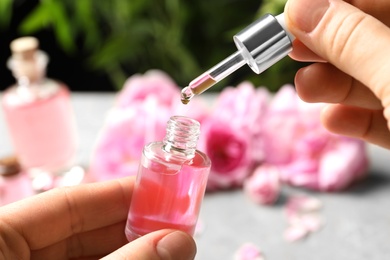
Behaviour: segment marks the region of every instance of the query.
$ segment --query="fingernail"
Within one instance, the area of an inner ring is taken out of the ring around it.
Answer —
[[[307,33],[313,31],[316,27],[326,12],[330,5],[329,0],[290,0],[287,2],[286,9],[287,15],[290,20],[298,29]]]
[[[196,253],[196,246],[194,241],[189,235],[179,231],[175,231],[170,233],[164,237],[158,242],[156,247],[158,255],[164,260],[171,260],[175,259],[180,260],[194,260]]]

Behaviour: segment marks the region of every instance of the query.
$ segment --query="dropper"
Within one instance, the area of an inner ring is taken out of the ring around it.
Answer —
[[[286,56],[292,49],[292,43],[294,37],[287,29],[285,25],[284,14],[282,13],[275,17],[271,14],[267,14],[257,20],[234,36],[233,39],[238,50],[233,54],[219,63],[190,82],[188,86],[181,91],[181,100],[183,104],[187,104],[194,96],[202,93],[247,63],[255,73],[259,74]]]

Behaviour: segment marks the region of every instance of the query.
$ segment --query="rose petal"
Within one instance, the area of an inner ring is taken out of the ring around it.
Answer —
[[[280,191],[279,174],[278,168],[273,166],[263,165],[258,167],[252,175],[252,176],[245,180],[244,185],[244,190],[249,197],[258,204],[269,205],[273,204],[279,196]]]
[[[307,212],[319,211],[323,206],[323,204],[318,198],[312,197],[306,196],[308,197],[304,197],[301,201],[300,207],[300,211]]]
[[[284,233],[284,237],[287,241],[292,242],[294,242],[302,239],[306,237],[309,233],[309,231],[305,226],[301,225],[292,225],[287,228]]]
[[[234,258],[236,260],[264,260],[265,258],[259,248],[254,245],[250,243],[245,243],[247,244],[243,244],[237,251]]]
[[[324,223],[322,219],[319,214],[303,214],[305,215],[301,216],[301,222],[310,232],[314,232],[317,231],[323,227]]]
[[[320,210],[322,207],[322,202],[318,199],[317,198],[305,195],[294,195],[289,198],[286,204],[285,209],[287,217],[295,216],[299,215],[303,213],[315,212]]]

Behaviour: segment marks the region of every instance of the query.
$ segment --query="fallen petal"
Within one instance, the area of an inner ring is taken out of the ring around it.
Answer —
[[[288,218],[305,213],[314,212],[315,212],[319,211],[322,207],[322,203],[319,199],[312,197],[304,195],[296,195],[289,198],[285,207],[285,211]]]
[[[280,190],[279,172],[277,167],[270,165],[260,165],[250,177],[245,180],[244,185],[244,190],[247,195],[256,203],[264,205],[271,205],[275,203],[279,196]]]
[[[305,212],[309,212],[318,211],[322,208],[322,203],[319,199],[312,197],[306,197],[303,201],[302,200],[301,211]]]
[[[301,221],[301,222],[309,231],[314,232],[319,230],[324,224],[324,222],[320,216],[321,215],[315,214],[306,214],[300,217]]]
[[[262,253],[259,248],[254,245],[250,243],[245,243],[247,244],[243,244],[238,250],[235,255],[234,260],[263,260],[265,259]]]
[[[289,242],[294,242],[302,239],[306,237],[309,233],[309,231],[305,226],[301,225],[292,225],[294,226],[290,226],[285,230],[284,235],[285,240],[286,240]]]

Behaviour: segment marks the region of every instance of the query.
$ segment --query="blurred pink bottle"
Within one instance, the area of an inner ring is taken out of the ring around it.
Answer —
[[[170,119],[168,123],[166,136],[162,142],[154,142],[144,147],[144,148],[130,207],[125,233],[128,240],[130,241],[148,233],[154,231],[167,228],[181,230],[193,236],[204,195],[211,163],[207,155],[195,149],[199,135],[200,124],[191,118],[175,116]]]
[[[17,83],[6,90],[2,98],[2,105],[5,117],[16,154],[23,169],[28,170],[36,169],[56,175],[64,172],[72,166],[77,148],[77,138],[76,125],[70,100],[70,92],[65,85],[54,80],[46,78],[46,67],[48,60],[47,55],[38,49],[38,40],[32,37],[25,37],[14,40],[11,44],[12,55],[8,62],[8,66],[12,71]]]

